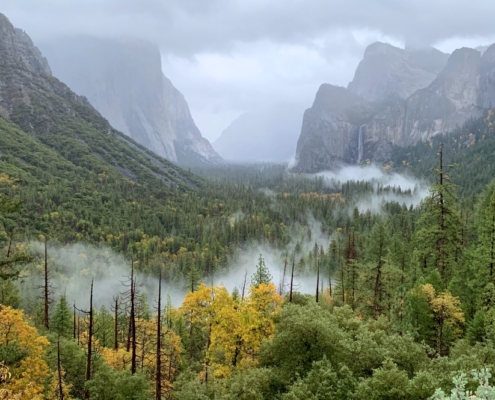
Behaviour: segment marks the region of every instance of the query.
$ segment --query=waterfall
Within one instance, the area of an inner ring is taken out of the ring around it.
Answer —
[[[364,149],[364,141],[365,125],[361,125],[359,129],[358,144],[358,154],[357,163],[359,164],[362,160]]]

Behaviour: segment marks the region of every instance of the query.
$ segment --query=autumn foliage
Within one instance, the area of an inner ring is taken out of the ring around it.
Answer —
[[[0,348],[4,349],[8,359],[2,365],[2,381],[0,387],[0,398],[9,399],[31,400],[36,399],[43,399],[42,395],[44,388],[45,379],[49,376],[50,372],[47,364],[44,358],[45,351],[49,343],[45,337],[39,336],[36,328],[29,325],[24,316],[23,311],[11,309],[10,307],[0,306]]]

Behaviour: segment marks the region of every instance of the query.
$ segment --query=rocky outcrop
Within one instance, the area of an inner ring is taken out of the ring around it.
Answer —
[[[495,108],[495,45],[492,45],[484,50],[481,61],[480,70],[479,92],[477,100],[479,107],[486,109]]]
[[[296,145],[300,132],[304,107],[298,104],[286,103],[275,105],[266,109],[243,114],[235,120],[223,131],[221,136],[212,144],[216,151],[226,160],[237,162],[288,162],[294,158]]]
[[[369,91],[358,90],[358,85],[349,85],[352,89],[376,100],[371,102],[362,97],[355,98],[355,105],[349,105],[349,92],[341,88],[331,94],[334,103],[346,104],[344,112],[328,105],[324,106],[325,112],[317,111],[317,100],[311,109],[307,110],[304,116],[303,125],[296,152],[296,171],[309,172],[331,168],[342,163],[357,163],[367,160],[378,162],[388,161],[394,146],[407,146],[422,140],[428,140],[433,136],[451,131],[469,119],[481,116],[484,111],[495,106],[495,45],[491,45],[482,55],[478,50],[464,48],[457,50],[450,56],[446,65],[428,86],[416,90],[405,99],[386,95],[388,88],[395,86],[397,81],[378,80],[375,86],[368,86]],[[380,44],[377,48],[387,52],[392,63],[397,63],[397,53],[392,58],[389,53],[394,50]],[[329,85],[322,85],[316,97],[317,99],[324,93]]]
[[[26,133],[34,136],[36,145],[20,152],[15,144],[16,138],[9,141],[3,141],[2,153],[18,160],[36,171],[40,163],[39,145],[44,149],[43,156],[65,159],[67,168],[79,168],[81,173],[87,176],[93,174],[93,178],[104,171],[106,175],[116,173],[112,178],[131,180],[144,185],[165,185],[162,187],[187,188],[198,186],[199,182],[192,174],[145,148],[127,136],[112,127],[85,98],[74,93],[69,87],[52,75],[51,69],[47,61],[25,32],[15,28],[5,16],[0,13],[0,115],[13,122]],[[51,159],[43,159],[42,166],[51,165]]]
[[[24,85],[24,80],[30,81],[33,86],[38,85],[48,87],[47,82],[40,76],[51,77],[51,71],[47,61],[33,44],[28,35],[20,29],[16,29],[4,15],[0,13],[0,114],[7,119],[13,111],[13,101],[19,101],[23,98],[28,100],[26,93],[27,89]],[[11,75],[12,69],[20,67],[19,75]]]
[[[449,55],[432,48],[426,49],[401,49],[388,44],[377,42],[367,47],[363,59],[357,67],[353,81],[349,83],[348,88],[351,92],[373,102],[378,101],[388,101],[394,99],[406,99],[417,90],[428,86],[436,77],[446,64]]]
[[[484,108],[478,103],[480,78],[481,54],[474,49],[462,48],[452,54],[445,68],[432,83],[426,88],[419,90],[407,99],[406,104],[407,111],[403,129],[403,139],[398,145],[409,145],[421,140],[426,140],[437,134],[453,130],[456,126],[461,125],[469,118],[481,116]]]
[[[64,81],[77,93],[86,97],[93,106],[116,128],[159,155],[182,165],[212,164],[221,163],[222,159],[214,150],[209,142],[203,137],[194,122],[185,98],[162,73],[160,52],[156,46],[146,42],[131,40],[124,41],[89,37],[73,37],[40,44],[48,59],[55,75]]]
[[[371,114],[372,108],[366,100],[352,93],[348,89],[327,84],[322,84],[318,91],[312,107],[305,111],[301,132],[297,145],[295,164],[293,170],[297,172],[314,172],[324,169],[331,169],[341,164],[346,159],[350,158],[350,149],[359,149],[359,132],[356,132],[356,127],[361,125]]]

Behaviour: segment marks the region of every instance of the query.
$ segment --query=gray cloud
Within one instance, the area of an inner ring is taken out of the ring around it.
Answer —
[[[310,0],[272,0],[268,2],[260,0],[169,0],[165,1],[147,0],[42,0],[0,0],[1,9],[17,23],[24,26],[37,36],[73,33],[85,33],[109,35],[127,35],[143,37],[160,43],[167,51],[182,55],[191,55],[201,52],[227,51],[237,42],[254,42],[265,39],[279,43],[299,43],[306,44],[330,31],[337,29],[372,29],[397,38],[427,44],[433,44],[453,36],[487,36],[495,33],[492,17],[495,12],[495,3],[484,0],[465,1],[429,0],[404,1],[388,0]]]
[[[495,10],[495,2],[484,0],[463,1],[431,0],[269,0],[83,0],[0,0],[0,10],[8,16],[16,26],[23,28],[38,42],[62,35],[85,34],[115,37],[130,36],[150,40],[160,45],[164,58],[164,71],[186,96],[200,128],[207,137],[213,139],[220,134],[220,128],[242,113],[281,101],[293,101],[310,106],[318,86],[324,82],[346,85],[367,45],[377,40],[400,44],[406,42],[418,45],[436,45],[449,51],[461,45],[488,44],[495,38],[495,25],[492,20]]]

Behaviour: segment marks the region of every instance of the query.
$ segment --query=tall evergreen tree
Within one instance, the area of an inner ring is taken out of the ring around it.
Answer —
[[[71,309],[67,301],[66,295],[64,293],[60,298],[56,305],[55,310],[52,317],[51,326],[52,330],[60,336],[67,338],[72,337],[73,333],[73,314]]]
[[[480,245],[480,250],[484,265],[485,264],[484,268],[489,276],[489,280],[493,282],[495,279],[495,182],[492,182],[484,191],[477,206],[476,213],[476,223]]]
[[[434,170],[438,180],[430,189],[430,196],[425,200],[423,213],[418,223],[419,228],[416,232],[416,249],[420,257],[421,267],[427,272],[437,268],[445,286],[454,273],[461,248],[461,222],[460,215],[456,207],[456,197],[455,193],[456,187],[450,180],[450,176],[445,170],[443,163],[443,145],[440,145],[439,154],[439,167]]]
[[[251,281],[251,285],[255,287],[259,287],[260,284],[267,284],[271,282],[272,278],[268,268],[266,266],[264,259],[261,254],[260,254],[256,268],[256,270],[252,276]]]

